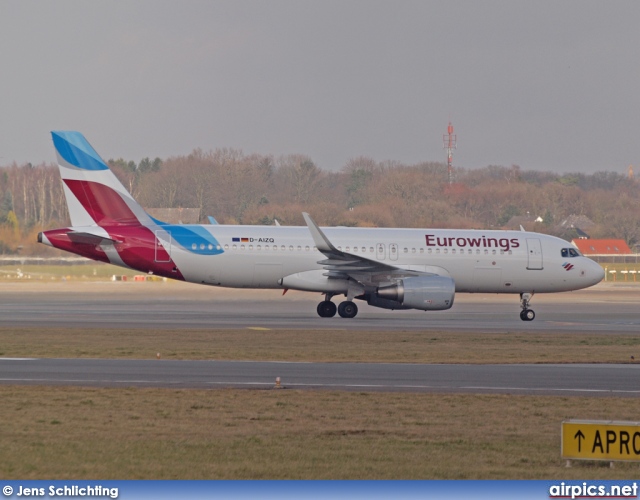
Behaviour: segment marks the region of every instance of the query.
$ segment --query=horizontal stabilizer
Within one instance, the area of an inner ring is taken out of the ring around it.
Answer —
[[[95,245],[100,245],[104,243],[121,243],[121,241],[116,240],[102,236],[86,232],[69,231],[71,232],[66,233],[70,240],[76,243],[81,243]]]

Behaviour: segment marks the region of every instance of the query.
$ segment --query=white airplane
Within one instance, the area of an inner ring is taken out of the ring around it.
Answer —
[[[72,131],[54,131],[52,135],[71,221],[71,227],[40,232],[38,242],[92,259],[173,279],[214,286],[241,288],[290,289],[323,293],[326,299],[317,306],[318,316],[352,318],[359,312],[354,299],[364,300],[371,306],[387,309],[445,310],[452,307],[456,293],[505,293],[520,295],[522,321],[532,321],[536,314],[528,306],[533,294],[577,290],[597,284],[604,278],[604,270],[562,239],[532,232],[437,229],[359,228],[320,228],[307,213],[303,213],[307,227],[220,225],[171,225],[152,218],[132,197],[82,135]],[[330,300],[338,294],[347,298],[337,306]]]

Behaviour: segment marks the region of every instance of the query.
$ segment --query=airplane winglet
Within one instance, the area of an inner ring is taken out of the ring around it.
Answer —
[[[325,253],[338,253],[338,251],[333,245],[327,237],[318,226],[308,213],[304,212],[302,214],[308,227],[314,241],[315,245],[320,252]]]

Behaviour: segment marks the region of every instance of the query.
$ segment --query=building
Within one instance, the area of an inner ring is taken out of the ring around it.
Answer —
[[[633,253],[626,242],[621,239],[573,239],[571,243],[584,255],[587,256],[600,263],[627,263],[636,262],[638,256]]]

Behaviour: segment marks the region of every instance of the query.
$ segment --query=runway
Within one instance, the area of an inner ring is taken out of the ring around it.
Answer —
[[[531,304],[537,315],[533,322],[524,322],[519,319],[519,299],[517,295],[457,294],[453,308],[448,311],[392,311],[373,308],[358,300],[359,314],[355,319],[318,318],[315,305],[321,300],[321,294],[290,292],[283,296],[279,290],[231,290],[180,283],[118,282],[76,283],[4,283],[0,290],[0,326],[147,328],[170,328],[243,329],[256,327],[278,329],[409,331],[422,330],[473,332],[556,332],[637,334],[640,329],[640,285],[620,285],[601,284],[590,289],[566,293],[535,295]]]
[[[236,388],[273,389],[279,376],[283,389],[323,389],[398,392],[450,393],[454,392],[578,396],[607,396],[638,397],[640,393],[640,364],[606,365],[445,365],[342,363],[294,363],[272,362],[143,360],[71,359],[14,359],[0,358],[0,384],[118,387],[217,388],[231,387]]]
[[[288,329],[311,330],[369,330],[373,331],[530,332],[594,333],[636,335],[640,329],[640,286],[602,284],[587,290],[569,293],[535,296],[531,305],[538,315],[533,322],[520,321],[518,296],[486,295],[457,295],[454,307],[445,312],[395,311],[378,310],[362,304],[356,319],[319,318],[314,310],[320,296],[314,294],[290,292],[283,297],[280,291],[230,290],[178,283],[56,282],[52,283],[4,283],[0,290],[0,326],[27,326],[61,328],[97,327],[155,329]],[[272,362],[84,359],[0,359],[0,384],[40,384],[123,387],[218,388],[225,387],[271,389],[279,376],[284,388],[424,392],[459,392],[640,397],[640,365],[631,364],[505,365],[446,365],[339,363],[294,363]]]

